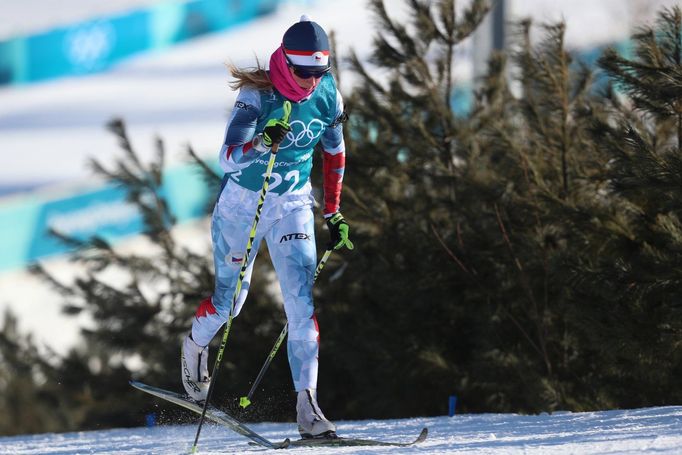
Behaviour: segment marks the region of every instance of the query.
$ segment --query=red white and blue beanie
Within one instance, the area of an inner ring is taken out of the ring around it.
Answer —
[[[285,54],[288,59],[294,66],[312,70],[326,69],[330,67],[330,48],[327,35],[322,27],[316,23],[311,21],[306,15],[302,15],[298,23],[291,26],[285,33],[283,39],[283,47]]]

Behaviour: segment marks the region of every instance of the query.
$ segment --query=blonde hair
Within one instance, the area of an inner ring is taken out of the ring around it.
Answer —
[[[259,90],[272,88],[273,84],[269,77],[268,73],[256,58],[256,67],[245,69],[239,68],[232,64],[227,65],[231,75],[235,80],[229,82],[230,87],[234,90],[238,90],[245,86],[254,88]]]

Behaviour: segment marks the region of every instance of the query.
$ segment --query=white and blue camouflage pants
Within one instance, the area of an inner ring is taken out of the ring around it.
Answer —
[[[313,201],[308,187],[308,192],[300,191],[292,195],[267,195],[250,255],[249,263],[234,310],[235,317],[239,314],[248,294],[253,266],[261,239],[265,239],[281,287],[288,324],[288,357],[296,391],[317,387],[319,343],[319,331],[314,313],[312,294],[313,277],[316,266],[316,252],[314,232]],[[198,309],[192,325],[192,337],[199,346],[207,345],[229,317],[233,296],[256,210],[259,194],[228,182],[215,206],[212,219],[212,237],[216,280],[213,297],[203,302]]]

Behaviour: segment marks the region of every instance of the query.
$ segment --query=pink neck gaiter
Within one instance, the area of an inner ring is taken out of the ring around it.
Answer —
[[[271,55],[269,69],[270,71],[269,75],[272,82],[276,89],[286,98],[294,102],[299,102],[310,95],[315,88],[307,89],[300,87],[293,77],[289,70],[283,49],[281,46]]]

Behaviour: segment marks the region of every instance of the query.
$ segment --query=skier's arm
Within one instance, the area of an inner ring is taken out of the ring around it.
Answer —
[[[324,214],[325,218],[328,218],[339,211],[343,177],[345,166],[345,145],[343,135],[343,123],[347,117],[344,111],[343,99],[337,90],[336,110],[335,119],[333,123],[326,128],[321,138],[323,150],[323,168]]]
[[[224,141],[220,153],[219,161],[222,169],[226,172],[233,172],[246,167],[256,158],[270,149],[264,146],[260,136],[254,137],[260,111],[260,95],[256,89],[248,88],[241,88],[225,132]]]

